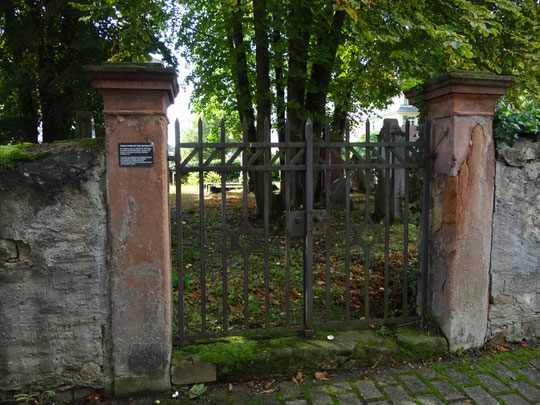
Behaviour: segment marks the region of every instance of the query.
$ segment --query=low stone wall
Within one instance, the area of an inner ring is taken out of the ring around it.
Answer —
[[[89,389],[107,389],[110,384],[110,364],[107,345],[109,307],[106,265],[107,211],[105,192],[104,146],[86,141],[52,145],[36,145],[37,151],[46,152],[45,157],[33,161],[19,162],[14,169],[0,172],[0,399],[35,384],[61,391],[68,391],[70,395],[81,396]]]
[[[536,340],[540,337],[540,144],[529,139],[522,138],[517,141],[513,147],[503,146],[499,148],[496,166],[495,207],[493,222],[493,237],[491,263],[491,285],[488,338],[499,340],[519,341],[523,339]]]

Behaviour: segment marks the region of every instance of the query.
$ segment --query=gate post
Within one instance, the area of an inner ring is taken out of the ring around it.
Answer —
[[[476,72],[454,71],[443,75],[404,93],[413,105],[424,104],[426,108],[427,118],[431,120],[431,149],[435,156],[431,178],[430,224],[429,235],[428,309],[437,319],[449,342],[450,349],[481,347],[485,342],[488,317],[492,223],[494,192],[495,152],[492,125],[495,103],[514,83],[513,77]]]
[[[168,189],[167,126],[166,110],[178,92],[175,70],[156,64],[124,65],[120,64],[106,64],[99,66],[88,66],[86,70],[94,88],[103,96],[106,133],[106,163],[107,177],[109,258],[108,263],[110,283],[110,345],[113,373],[114,396],[125,396],[142,392],[162,392],[170,388],[170,362],[172,346],[172,302]]]

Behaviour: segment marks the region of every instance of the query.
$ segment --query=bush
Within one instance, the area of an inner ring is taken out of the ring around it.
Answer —
[[[500,99],[494,119],[494,132],[496,140],[512,146],[516,139],[521,136],[532,137],[538,139],[540,132],[540,107],[534,105],[532,100],[523,104],[523,108],[518,109],[511,104]]]

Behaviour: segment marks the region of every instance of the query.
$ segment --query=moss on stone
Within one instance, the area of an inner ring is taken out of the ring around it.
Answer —
[[[235,337],[233,338],[226,338],[228,341],[221,341],[204,345],[196,346],[188,346],[173,353],[173,358],[178,359],[182,359],[187,357],[192,354],[196,354],[201,361],[211,362],[217,366],[232,365],[243,362],[250,361],[259,348],[257,342],[244,340],[240,338]]]
[[[84,138],[83,141],[85,149],[90,149],[99,146],[103,145],[105,141],[105,138],[103,137],[98,137],[94,138]]]
[[[0,145],[0,172],[5,170],[14,168],[17,161],[25,161],[41,159],[48,154],[46,152],[32,153],[26,150],[31,148],[35,145],[31,143],[19,143],[21,144],[9,145]]]
[[[440,346],[438,339],[424,335],[418,331],[411,329],[403,330],[392,336],[381,336],[371,329],[328,332],[321,332],[313,339],[307,340],[292,334],[275,338],[260,338],[232,337],[217,339],[210,342],[195,344],[173,353],[173,358],[183,360],[195,354],[199,360],[215,364],[218,379],[243,380],[263,376],[292,375],[298,371],[308,374],[319,370],[353,366],[357,367],[387,364],[400,362],[405,360],[412,361],[430,357],[430,353],[441,354],[447,347],[445,342]],[[425,352],[423,349],[429,350],[433,346],[439,347],[434,351]],[[334,335],[334,339],[330,341],[326,338],[329,334]],[[413,344],[417,339],[419,343]]]

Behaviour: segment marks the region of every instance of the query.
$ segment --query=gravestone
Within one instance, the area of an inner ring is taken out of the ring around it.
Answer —
[[[403,213],[403,202],[405,183],[405,170],[400,168],[398,169],[391,169],[388,171],[381,169],[377,170],[377,183],[375,193],[375,218],[379,220],[385,218],[385,207],[388,202],[389,208],[390,219],[402,217]],[[384,119],[383,126],[378,136],[378,142],[405,142],[405,136],[398,123],[398,119]],[[399,164],[400,162],[393,154],[396,153],[403,159],[405,152],[405,147],[396,147],[393,152],[389,154],[390,161],[387,163],[394,164]],[[385,185],[385,175],[390,175],[389,182],[389,201],[386,200]],[[384,159],[386,156],[386,152],[382,146],[380,149],[380,154]]]
[[[345,209],[346,202],[345,197],[346,199],[346,181],[344,178],[340,178],[336,180],[331,184],[330,192],[331,208],[334,209]]]
[[[76,111],[75,126],[76,138],[80,139],[85,138],[93,138],[93,115],[91,111]]]

